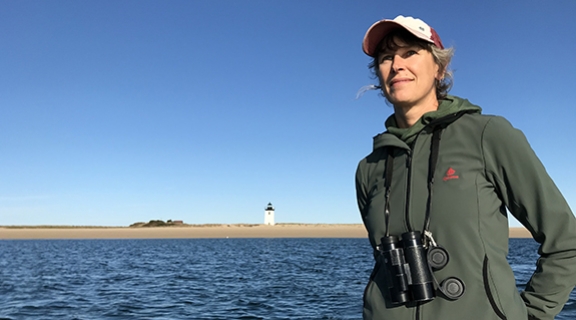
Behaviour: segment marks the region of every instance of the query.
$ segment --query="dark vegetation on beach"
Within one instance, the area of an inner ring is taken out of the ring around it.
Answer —
[[[137,222],[130,225],[130,227],[161,227],[180,226],[184,226],[184,222],[180,220],[176,220],[174,221],[170,219],[165,222],[162,220],[151,220],[147,223],[141,222]]]

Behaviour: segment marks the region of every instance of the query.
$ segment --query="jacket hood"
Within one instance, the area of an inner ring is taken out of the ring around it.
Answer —
[[[409,145],[413,142],[419,132],[423,130],[430,123],[444,119],[448,120],[450,118],[458,114],[465,113],[481,113],[481,108],[471,103],[466,99],[448,95],[439,105],[438,110],[426,113],[412,126],[408,128],[399,128],[394,114],[390,115],[385,122],[387,131],[374,137],[374,150],[385,146],[400,147],[398,148],[410,149]]]

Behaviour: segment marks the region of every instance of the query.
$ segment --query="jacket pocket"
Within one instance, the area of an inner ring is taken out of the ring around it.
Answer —
[[[498,317],[503,320],[507,320],[507,318],[500,308],[499,308],[493,295],[492,292],[490,285],[489,271],[488,269],[489,265],[489,261],[487,256],[485,255],[484,261],[483,264],[483,278],[484,286],[486,293],[487,297],[492,308]]]

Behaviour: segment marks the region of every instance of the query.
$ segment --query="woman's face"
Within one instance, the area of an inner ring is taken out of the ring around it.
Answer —
[[[393,105],[403,107],[410,107],[419,104],[437,100],[436,93],[435,81],[440,78],[439,66],[435,63],[431,53],[415,44],[409,45],[397,37],[393,42],[397,45],[395,49],[383,48],[378,55],[378,68],[380,73],[382,88],[385,96]]]

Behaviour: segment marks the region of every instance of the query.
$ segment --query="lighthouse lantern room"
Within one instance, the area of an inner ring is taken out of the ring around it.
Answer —
[[[268,203],[267,208],[266,206],[265,211],[264,224],[267,225],[275,225],[274,216],[274,214],[275,210],[271,203]]]

